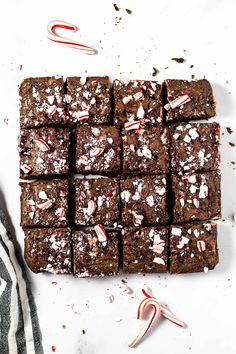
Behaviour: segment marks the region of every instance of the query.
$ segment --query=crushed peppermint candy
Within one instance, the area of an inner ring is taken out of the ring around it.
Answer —
[[[103,155],[104,149],[100,148],[94,148],[90,150],[90,157],[95,157],[95,158],[101,155],[102,153]]]
[[[49,200],[43,203],[37,204],[37,206],[38,208],[43,210],[48,209],[52,207],[52,202],[53,201]]]
[[[140,121],[132,121],[134,122],[130,121],[132,122],[126,122],[124,125],[125,130],[129,130],[138,129],[140,126]]]
[[[177,248],[181,249],[181,248],[185,247],[183,246],[189,243],[189,238],[188,238],[184,236],[183,235],[177,246]]]
[[[143,100],[144,96],[142,92],[138,92],[134,94],[133,97],[135,101],[138,101]]]
[[[96,209],[96,202],[95,204],[94,200],[90,200],[88,203],[88,206],[86,211],[87,215],[91,216],[95,211]]]
[[[165,261],[160,257],[155,257],[153,261],[153,262],[158,264],[161,265],[165,265]]]
[[[199,194],[199,198],[204,199],[208,196],[208,186],[205,184],[201,184]]]
[[[185,94],[181,96],[180,96],[175,99],[171,101],[169,101],[169,106],[166,105],[165,108],[168,110],[170,108],[174,109],[179,107],[185,104],[191,100],[191,98],[187,95],[189,94]]]
[[[99,242],[101,242],[105,247],[107,244],[107,238],[106,233],[102,225],[100,224],[99,224],[94,227],[94,228],[98,238]]]
[[[21,163],[20,168],[25,174],[28,174],[32,169],[29,165]]]
[[[197,241],[197,247],[200,253],[201,252],[202,252],[206,250],[206,245],[204,241],[199,241],[201,240]]]
[[[42,139],[38,138],[40,139],[36,139],[35,142],[38,147],[43,151],[46,152],[44,151],[49,151],[50,149],[49,145]]]

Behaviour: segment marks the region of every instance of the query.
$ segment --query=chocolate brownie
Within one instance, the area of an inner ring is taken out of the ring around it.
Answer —
[[[110,119],[110,112],[111,108],[110,97],[110,88],[109,79],[106,75],[105,77],[90,77],[86,78],[82,77],[67,77],[67,95],[65,96],[67,104],[67,112],[69,116],[69,121],[71,125],[86,123],[94,124],[109,123]]]
[[[61,126],[66,124],[67,120],[65,108],[64,91],[64,83],[62,77],[42,77],[38,78],[28,78],[23,81],[19,89],[20,101],[20,124],[21,128],[33,128],[43,126]]]
[[[129,131],[123,130],[122,140],[123,148],[123,173],[127,174],[131,173],[132,174],[140,173],[151,174],[161,174],[169,172],[169,132],[168,128],[156,128],[152,128],[131,130]]]
[[[220,162],[220,148],[219,144],[220,138],[220,126],[216,123],[192,123],[190,124],[181,124],[172,128],[171,141],[171,167],[172,173],[202,171],[204,172],[218,169]]]
[[[186,273],[206,271],[214,268],[218,262],[217,237],[217,228],[216,224],[206,223],[202,224],[194,224],[172,225],[170,229],[170,273]]]
[[[20,157],[20,177],[25,178],[45,176],[51,175],[50,176],[67,174],[69,171],[68,152],[69,146],[69,138],[70,134],[68,128],[44,128],[32,129],[23,129],[20,133],[19,151]]]
[[[36,273],[43,271],[50,272],[56,274],[69,274],[72,272],[71,267],[71,233],[69,228],[32,228],[28,229],[24,229],[25,237],[25,246],[24,255],[26,262],[31,270]]]
[[[141,225],[164,224],[168,222],[167,188],[166,183],[166,175],[160,175],[158,176],[130,177],[127,177],[121,184],[121,195],[122,217],[122,221],[124,225]]]
[[[169,228],[148,227],[131,227],[122,230],[123,247],[123,271],[126,273],[160,273],[167,272],[167,258],[168,238]]]
[[[124,126],[128,129],[133,129],[133,127],[146,125],[159,126],[162,122],[162,88],[160,84],[154,81],[146,81],[138,80],[124,81],[114,80],[114,92],[115,114],[115,124],[119,126]]]
[[[102,174],[115,173],[120,173],[120,162],[121,144],[118,130],[115,127],[97,126],[92,127],[85,125],[77,127],[76,150],[76,171],[79,173],[98,173]]]
[[[68,226],[68,180],[64,180],[41,180],[30,182],[20,182],[21,190],[21,226],[48,226],[53,227]]]
[[[94,225],[100,223],[108,226],[112,226],[116,225],[119,220],[120,213],[119,208],[119,181],[115,178],[110,178],[82,179],[76,178],[73,183],[75,190],[75,225]]]
[[[211,172],[192,174],[172,177],[172,183],[174,198],[174,222],[180,222],[192,220],[197,220],[201,221],[209,219],[217,219],[221,217],[221,197],[220,174],[219,170]]]
[[[97,276],[114,275],[118,274],[118,232],[112,231],[108,231],[103,229],[102,235],[99,231],[91,230],[87,230],[73,231],[72,236],[73,260],[73,265],[74,275],[81,277],[90,277]]]
[[[208,80],[205,79],[192,81],[182,80],[170,79],[165,81],[165,85],[167,92],[167,99],[168,103],[164,107],[166,110],[166,122],[179,121],[184,121],[194,119],[206,119],[215,116],[215,101],[213,95],[212,88]]]

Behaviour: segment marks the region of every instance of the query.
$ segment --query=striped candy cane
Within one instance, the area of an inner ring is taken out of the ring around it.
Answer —
[[[77,42],[78,41],[71,40],[67,38],[61,36],[56,33],[55,30],[59,28],[64,29],[66,29],[74,32],[78,30],[76,26],[63,21],[56,20],[49,23],[47,27],[48,37],[48,39],[54,42],[62,44],[72,48],[78,49],[79,50],[85,54],[91,55],[96,54],[96,50],[93,48],[82,44]]]

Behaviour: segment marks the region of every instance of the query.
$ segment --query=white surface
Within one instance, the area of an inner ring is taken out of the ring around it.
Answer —
[[[0,22],[1,44],[0,67],[0,187],[4,195],[19,241],[23,246],[23,234],[19,226],[20,215],[18,175],[17,136],[19,128],[17,84],[25,77],[59,74],[68,75],[94,74],[99,75],[107,74],[112,78],[136,78],[151,79],[153,65],[161,71],[155,79],[174,78],[191,78],[192,73],[201,78],[205,75],[212,82],[217,102],[217,118],[222,124],[222,182],[223,216],[226,222],[219,222],[219,242],[220,262],[215,270],[206,274],[171,276],[128,276],[128,284],[138,296],[136,300],[122,293],[117,284],[123,276],[105,279],[74,279],[70,277],[30,274],[33,290],[37,303],[45,353],[52,353],[51,345],[56,345],[56,353],[71,354],[79,353],[90,354],[130,353],[193,354],[232,354],[236,352],[235,331],[235,279],[236,231],[232,216],[236,209],[236,173],[230,161],[236,161],[236,147],[229,147],[229,142],[236,142],[236,104],[234,98],[236,94],[235,55],[235,24],[236,2],[232,0],[162,1],[120,1],[116,3],[123,10],[116,13],[112,4],[116,1],[70,1],[54,0],[48,1],[9,0],[1,2]],[[166,320],[135,349],[129,349],[126,342],[137,333],[139,324],[135,317],[138,304],[142,297],[140,291],[144,284],[148,285],[156,296],[189,325],[186,329],[179,329]],[[45,28],[48,22],[56,19],[64,20],[80,26],[79,32],[73,36],[86,44],[95,46],[98,50],[98,55],[91,57],[81,54],[75,50],[47,41]],[[180,64],[171,61],[171,57],[186,57],[186,63]],[[115,295],[115,301],[109,305],[108,298],[110,293]],[[230,135],[225,131],[229,125],[235,132]],[[132,9],[132,16],[126,13],[125,8]],[[116,16],[122,19],[116,27]],[[51,281],[57,281],[58,285],[52,285]]]

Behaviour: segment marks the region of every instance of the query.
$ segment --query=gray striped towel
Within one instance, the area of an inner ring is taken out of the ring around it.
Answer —
[[[18,245],[15,238],[11,235],[9,226],[2,210],[0,208],[0,354],[39,354],[43,353],[41,341],[41,334],[39,326],[36,308],[22,258],[19,251]]]

